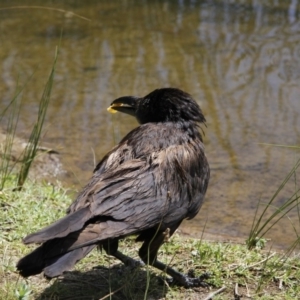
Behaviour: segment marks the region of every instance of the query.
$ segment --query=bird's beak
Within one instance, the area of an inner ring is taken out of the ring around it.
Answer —
[[[122,104],[114,104],[110,105],[107,109],[108,112],[113,113],[113,114],[118,112],[119,109],[116,107],[120,107],[124,105]]]
[[[124,97],[122,97],[117,99],[113,101],[109,107],[107,109],[108,112],[112,113],[121,112],[134,116],[136,116],[135,112],[136,108],[137,101],[138,97],[128,96]]]

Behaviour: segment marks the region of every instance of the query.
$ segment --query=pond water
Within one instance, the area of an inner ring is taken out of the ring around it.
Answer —
[[[26,85],[21,95],[23,103],[18,128],[18,136],[27,137],[35,120],[39,102],[53,62],[56,47],[60,44],[58,60],[52,94],[42,140],[44,144],[59,151],[66,166],[71,175],[63,179],[68,185],[78,189],[87,182],[95,163],[130,130],[137,126],[137,122],[129,116],[120,114],[112,115],[105,111],[114,98],[126,95],[144,96],[155,88],[172,86],[180,88],[190,93],[198,102],[204,111],[207,121],[204,140],[207,154],[211,167],[211,179],[204,206],[196,218],[183,224],[181,231],[200,238],[203,231],[214,234],[245,238],[249,232],[258,203],[261,209],[272,196],[300,156],[299,150],[268,145],[300,145],[300,1],[261,1],[257,0],[231,1],[154,1],[150,0],[96,1],[30,1],[32,6],[24,6],[24,1],[0,1],[0,60],[1,70],[0,93],[0,112],[10,102],[17,87]],[[298,212],[294,210],[267,235],[276,246],[288,247],[296,238],[294,229],[300,230]],[[299,183],[299,171],[275,200],[274,206],[280,205],[294,193]]]

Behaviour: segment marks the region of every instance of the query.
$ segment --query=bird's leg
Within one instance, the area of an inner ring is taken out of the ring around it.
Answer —
[[[207,287],[208,285],[204,280],[209,278],[209,274],[205,273],[203,274],[199,277],[194,278],[179,272],[156,259],[152,264],[153,267],[155,267],[160,270],[165,272],[173,278],[175,282],[187,288],[194,287]]]
[[[163,263],[157,260],[157,253],[160,247],[166,239],[166,232],[160,231],[153,237],[153,236],[148,239],[146,239],[139,251],[139,254],[141,258],[145,263],[157,268],[158,269],[165,272],[173,278],[176,283],[183,286],[187,288],[192,287],[197,287],[201,286],[203,287],[207,287],[207,284],[203,281],[208,278],[207,273],[197,278],[190,277],[184,274],[177,271]],[[167,233],[171,236],[174,232],[177,227],[174,230],[170,229]]]
[[[119,251],[118,250],[118,239],[108,239],[101,244],[104,249],[108,255],[111,255],[118,259],[126,265],[132,267],[142,266],[145,264],[140,260],[136,260],[130,257],[125,255]]]
[[[134,267],[144,266],[145,265],[143,261],[139,260],[136,260],[130,257],[125,255],[119,251],[117,251],[113,254],[112,255],[121,261],[127,266]]]

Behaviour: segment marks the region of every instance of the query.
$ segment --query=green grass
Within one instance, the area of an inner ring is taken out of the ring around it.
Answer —
[[[16,164],[11,164],[10,161],[13,144],[17,126],[19,118],[21,101],[19,96],[25,87],[28,82],[28,80],[23,87],[19,87],[18,81],[17,83],[17,87],[14,95],[9,103],[3,110],[0,114],[0,124],[4,116],[7,116],[6,133],[7,131],[6,139],[4,143],[0,145],[0,190],[2,190],[5,184],[7,178],[14,168]]]
[[[37,154],[38,146],[50,99],[53,83],[56,64],[58,56],[58,48],[56,51],[50,74],[47,81],[39,104],[39,108],[36,121],[33,128],[25,149],[20,155],[17,160],[21,161],[21,166],[16,180],[17,184],[16,190],[21,190],[26,180],[32,163]],[[0,113],[0,123],[5,115],[7,116],[6,133],[6,139],[4,143],[0,145],[0,190],[4,190],[3,189],[9,176],[13,171],[15,172],[16,161],[12,164],[11,159],[11,155],[13,147],[16,130],[21,109],[20,93],[22,92],[33,75],[31,75],[23,87],[19,87],[17,82],[17,88],[15,93],[8,105]]]
[[[50,99],[53,83],[56,64],[58,56],[58,50],[56,50],[55,56],[51,71],[49,77],[47,81],[39,104],[39,108],[38,112],[37,119],[34,125],[26,147],[23,154],[22,159],[22,164],[17,181],[17,189],[21,190],[27,177],[32,163],[36,155],[41,134],[46,115],[47,110]]]
[[[159,259],[185,273],[189,272],[199,276],[205,272],[210,272],[210,277],[207,281],[209,288],[186,289],[169,284],[164,274],[150,267],[148,272],[146,267],[133,269],[125,266],[111,257],[99,251],[94,251],[87,257],[76,265],[76,269],[66,273],[59,278],[48,281],[41,275],[31,277],[26,280],[20,277],[16,271],[15,267],[17,260],[30,251],[34,246],[24,246],[21,241],[23,237],[29,233],[37,230],[64,215],[66,207],[73,201],[68,196],[66,191],[60,187],[27,180],[22,191],[13,192],[15,178],[11,176],[6,186],[0,193],[0,217],[2,221],[0,235],[0,299],[133,299],[202,299],[223,287],[226,288],[216,295],[212,299],[233,299],[234,290],[245,298],[247,294],[252,299],[296,299],[300,293],[300,259],[299,254],[287,253],[289,255],[259,249],[249,250],[246,245],[208,242],[203,240],[185,239],[176,235],[159,250]],[[134,242],[132,237],[121,242],[120,248],[124,253],[136,258],[140,244]]]
[[[293,210],[297,209],[299,223],[300,221],[300,188],[297,179],[297,171],[300,166],[300,159],[298,159],[294,166],[284,179],[271,198],[268,203],[258,203],[251,230],[250,231],[248,239],[246,241],[248,248],[251,249],[257,247],[263,248],[265,242],[264,238],[269,231],[276,224],[283,218],[288,217],[288,213]],[[294,180],[294,192],[281,206],[277,207],[274,204],[274,202],[277,198],[280,193],[285,187],[290,180]],[[295,233],[298,238],[292,247],[296,247],[299,243],[300,239],[300,235],[297,230],[297,224],[291,223],[293,227]],[[259,215],[258,210],[260,206],[264,206],[262,211]],[[275,211],[268,217],[266,216],[269,211]]]

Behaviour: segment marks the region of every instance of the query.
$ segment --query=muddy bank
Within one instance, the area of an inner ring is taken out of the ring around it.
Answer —
[[[58,151],[54,149],[45,147],[41,144],[39,145],[37,150],[37,154],[31,166],[29,173],[29,178],[33,180],[46,180],[50,182],[56,179],[61,179],[67,173],[61,162],[60,155]],[[0,129],[0,152],[1,160],[8,160],[9,164],[9,168],[15,172],[19,170],[21,166],[22,160],[22,156],[26,147],[29,144],[26,140],[16,136],[13,139],[13,144],[10,152],[5,154],[5,147],[8,135],[5,131]]]

